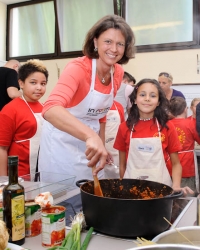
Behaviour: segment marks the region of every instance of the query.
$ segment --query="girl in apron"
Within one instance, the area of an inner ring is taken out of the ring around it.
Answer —
[[[29,60],[19,68],[19,84],[22,91],[22,97],[16,98],[6,105],[1,112],[0,119],[1,126],[0,129],[0,153],[1,171],[0,175],[7,175],[7,156],[12,155],[19,155],[19,161],[18,172],[19,176],[35,173],[38,153],[41,130],[43,120],[41,113],[43,106],[38,100],[45,94],[48,75],[48,71],[41,61],[37,60]]]
[[[193,120],[189,119],[185,119],[187,116],[187,104],[185,100],[183,98],[179,97],[173,97],[170,101],[170,111],[174,118],[172,121],[177,131],[179,140],[182,146],[182,150],[180,151],[179,152],[179,156],[180,162],[182,166],[182,177],[181,186],[187,186],[189,187],[197,193],[199,193],[199,177],[197,160],[194,146],[195,142],[200,143],[200,137],[199,137],[194,124]]]
[[[105,135],[105,127],[106,115],[113,103],[114,97],[121,84],[123,73],[123,68],[117,63],[127,63],[134,54],[134,36],[130,27],[123,18],[115,15],[109,15],[102,18],[88,31],[83,48],[83,52],[85,56],[72,60],[67,64],[50,96],[44,105],[43,114],[45,120],[42,131],[38,166],[40,171],[45,171],[64,174],[67,176],[74,175],[76,180],[85,179],[93,180],[93,174],[95,175],[99,172],[99,178],[103,177],[103,168],[106,162],[107,152],[104,145]],[[92,166],[97,166],[96,170],[92,173]]]
[[[108,112],[106,116],[105,138],[105,146],[108,152],[107,164],[105,165],[104,170],[104,177],[107,178],[119,178],[119,155],[118,150],[114,149],[113,146],[118,129],[119,125],[124,121],[125,121],[124,114],[123,106],[119,103],[115,101],[114,102],[111,108]]]
[[[172,123],[168,120],[168,116],[166,112],[167,102],[165,95],[157,81],[153,79],[143,79],[138,83],[130,97],[132,105],[129,116],[126,122],[122,123],[119,127],[114,147],[119,150],[120,162],[120,177],[125,178],[144,179],[159,182],[173,187],[173,189],[177,191],[181,189],[181,183],[182,169],[177,152],[181,150],[181,147],[177,133]],[[182,189],[184,193],[193,192],[187,187]],[[168,172],[172,168],[172,175]]]

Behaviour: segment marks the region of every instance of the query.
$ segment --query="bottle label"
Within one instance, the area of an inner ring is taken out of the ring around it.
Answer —
[[[15,241],[23,239],[25,236],[25,219],[24,202],[24,195],[20,195],[12,198],[11,202],[12,212],[12,241]]]

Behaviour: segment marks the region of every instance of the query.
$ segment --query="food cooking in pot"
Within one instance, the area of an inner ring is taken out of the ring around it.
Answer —
[[[138,196],[138,198],[145,199],[158,198],[162,198],[163,196],[163,195],[161,192],[158,196],[155,191],[153,191],[148,187],[144,190],[143,191],[139,190],[135,185],[134,187],[130,189],[130,192]]]

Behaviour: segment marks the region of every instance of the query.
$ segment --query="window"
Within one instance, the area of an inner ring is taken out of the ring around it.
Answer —
[[[114,13],[113,1],[101,0],[70,0],[72,1],[66,0],[60,0],[56,1],[57,5],[58,23],[59,29],[59,36],[61,49],[61,53],[64,52],[81,51],[82,47],[85,36],[87,32],[95,22],[99,20],[103,16]]]
[[[136,38],[137,52],[145,52],[151,51],[181,49],[196,48],[200,46],[199,36],[200,30],[199,11],[200,1],[198,0],[151,0],[146,1],[144,0],[125,0],[123,7],[123,15],[127,22],[132,28],[134,32]]]
[[[9,31],[7,41],[7,60],[14,58],[19,60],[23,60],[32,57],[42,59],[69,57],[82,56],[82,48],[87,31],[92,27],[92,25],[102,17],[109,14],[114,14],[117,10],[117,0],[42,0],[44,1],[35,0],[37,1],[25,2],[13,5],[8,5],[8,21],[7,26]]]
[[[18,4],[8,5],[8,9],[7,28],[8,32],[6,45],[7,47],[7,60],[14,58],[20,61],[31,58],[47,59],[82,56],[82,48],[86,33],[94,23],[102,17],[108,14],[115,14],[122,15],[133,29],[136,38],[137,52],[147,52],[165,50],[172,50],[200,48],[200,0],[103,0],[33,0],[35,1],[23,2]]]
[[[10,9],[9,16],[9,37],[8,56],[16,58],[24,56],[31,56],[41,54],[51,54],[51,55],[55,53],[55,25],[54,2],[52,1],[46,1],[48,2],[29,4],[30,5],[15,7]]]

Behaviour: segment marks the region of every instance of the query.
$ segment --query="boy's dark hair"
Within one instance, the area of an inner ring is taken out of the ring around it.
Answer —
[[[134,85],[136,83],[136,79],[129,73],[125,71],[123,77],[123,81],[125,79],[129,82],[133,81]]]
[[[24,82],[27,77],[31,74],[35,72],[40,72],[44,74],[46,78],[47,81],[48,79],[48,72],[46,68],[42,62],[43,61],[41,61],[37,59],[31,59],[33,60],[29,60],[20,67],[18,73],[18,79],[22,80]]]
[[[138,89],[142,84],[146,83],[150,83],[154,85],[158,89],[159,99],[159,104],[154,111],[154,117],[152,118],[157,118],[158,121],[161,126],[161,130],[164,127],[168,128],[166,124],[168,120],[169,120],[167,111],[168,107],[168,101],[165,95],[165,94],[160,86],[160,85],[157,80],[145,78],[138,82],[136,86],[130,96],[129,95],[132,106],[130,110],[130,113],[126,122],[127,125],[130,130],[132,130],[134,124],[135,125],[139,120],[139,111],[137,106],[135,103],[135,102],[137,95]]]
[[[176,97],[173,97],[170,99],[169,106],[170,111],[173,116],[177,117],[177,116],[182,114],[187,106],[187,104],[184,98],[182,97],[174,96]]]

